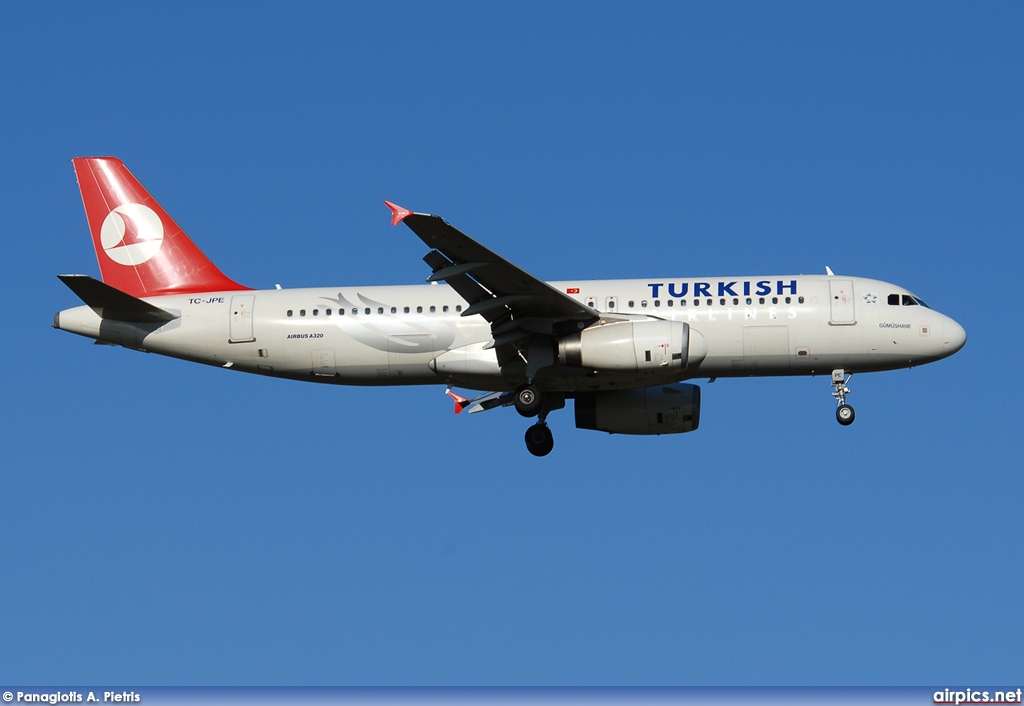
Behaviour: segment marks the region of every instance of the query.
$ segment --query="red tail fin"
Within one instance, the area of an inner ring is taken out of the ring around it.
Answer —
[[[136,297],[170,294],[241,290],[249,289],[229,279],[205,256],[119,159],[111,157],[74,158],[73,161],[103,280],[107,284]]]

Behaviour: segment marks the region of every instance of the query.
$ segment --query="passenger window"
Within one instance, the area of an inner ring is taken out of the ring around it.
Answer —
[[[733,301],[733,305],[738,305],[739,301],[739,299],[738,298],[734,298]]]
[[[720,305],[724,306],[726,304],[726,300],[725,298],[721,298],[720,301]]]
[[[410,313],[410,307],[406,306],[405,308],[404,306],[403,312],[406,314]]]
[[[395,307],[391,307],[391,312],[392,314],[396,314],[397,312],[397,308]]]
[[[368,307],[366,307],[364,311],[365,314],[368,315],[371,313],[371,309]]]
[[[887,300],[888,305],[899,305],[900,301],[900,296],[897,294],[889,294]]]
[[[444,305],[442,309],[442,311],[446,313],[449,311],[449,307],[448,305]]]
[[[700,305],[700,301],[699,299],[695,299],[693,303],[693,306],[697,307]]]
[[[378,311],[377,309],[378,314],[383,314],[384,312],[384,308],[382,307],[378,307]]]
[[[353,307],[351,311],[352,315],[357,315],[358,313],[358,309],[354,307]]]
[[[759,299],[759,304],[763,305],[765,303],[765,299],[762,297],[760,298]]]
[[[786,304],[790,304],[791,302],[791,297],[787,297],[789,296],[785,297],[785,302]]]
[[[681,307],[685,307],[687,303],[685,298],[680,300],[680,305]]]
[[[628,303],[628,307],[631,308],[635,308],[635,304],[634,300],[629,300]]]
[[[288,317],[292,317],[293,315],[293,310],[287,310],[287,315]]]
[[[457,305],[456,308],[456,312],[461,312],[462,310],[462,305]]]
[[[798,299],[798,303],[800,304],[804,304],[805,300],[803,296],[800,296]]]
[[[654,306],[656,307],[660,307],[661,305],[661,300],[655,300],[654,302]]]
[[[345,311],[343,308],[339,308],[338,312],[339,314],[339,315],[343,316],[345,315]]]
[[[647,300],[642,300],[641,303],[641,307],[643,308],[647,308],[648,304]]]
[[[301,311],[300,309],[299,315],[303,317],[306,315],[306,311],[307,310],[303,309]]]
[[[422,313],[423,311],[423,307],[421,306],[417,306],[417,310],[416,308],[417,313]]]
[[[436,306],[431,305],[429,308],[430,313],[435,313],[436,311]]]
[[[318,316],[319,314],[319,313],[318,309],[314,309],[312,312],[313,317],[314,316]]]
[[[670,299],[667,302],[667,306],[669,307],[673,307],[674,305],[674,300]]]
[[[751,305],[752,303],[752,298],[748,297],[745,300],[746,305]]]
[[[779,303],[778,302],[778,298],[777,297],[773,297],[772,299],[772,303],[775,304]]]
[[[331,316],[332,314],[332,309],[328,308],[325,312],[326,316]]]

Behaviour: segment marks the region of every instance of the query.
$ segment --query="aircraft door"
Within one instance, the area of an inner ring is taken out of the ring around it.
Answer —
[[[253,319],[254,295],[236,295],[231,297],[229,343],[248,342],[255,341],[253,330]]]
[[[830,297],[831,309],[830,324],[835,325],[850,325],[856,323],[854,303],[853,281],[847,280],[834,279],[829,281],[830,287]]]

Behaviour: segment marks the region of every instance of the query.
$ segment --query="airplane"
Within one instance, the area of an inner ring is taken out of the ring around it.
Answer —
[[[58,276],[85,304],[56,313],[52,326],[104,343],[259,375],[341,385],[445,385],[456,414],[512,406],[524,417],[536,419],[524,435],[529,453],[545,457],[555,445],[546,417],[573,400],[576,428],[623,434],[654,435],[692,432],[699,427],[701,388],[689,380],[725,377],[830,375],[838,423],[849,426],[856,416],[847,399],[852,374],[907,368],[947,358],[965,346],[966,330],[903,287],[873,279],[825,274],[545,282],[531,275],[434,215],[412,212],[385,200],[393,226],[405,224],[427,247],[428,284],[255,290],[226,277],[201,251],[118,158],[90,157],[72,159],[100,269],[101,281],[85,274]],[[455,391],[456,386],[482,393],[470,399]]]

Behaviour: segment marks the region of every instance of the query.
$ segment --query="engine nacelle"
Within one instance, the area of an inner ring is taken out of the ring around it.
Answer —
[[[559,359],[562,365],[608,371],[633,372],[680,370],[699,363],[706,354],[703,337],[686,323],[654,319],[637,321],[627,321],[595,326],[565,337],[559,341]]]
[[[684,433],[696,430],[699,424],[700,408],[700,388],[696,385],[683,383],[636,389],[577,393],[575,401],[575,420],[577,428],[624,434],[644,435]]]

